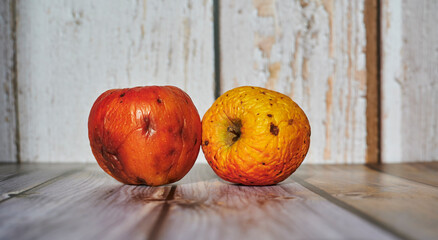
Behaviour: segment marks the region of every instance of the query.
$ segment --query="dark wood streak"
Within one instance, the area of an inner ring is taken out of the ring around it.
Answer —
[[[151,240],[158,239],[161,230],[164,222],[167,216],[169,211],[170,205],[169,201],[173,200],[174,198],[175,193],[176,189],[176,185],[173,185],[170,189],[159,215],[157,219],[153,225],[152,229],[147,239]]]
[[[43,182],[29,188],[16,192],[7,194],[7,198],[1,199],[0,200],[0,204],[10,199],[15,197],[19,197],[27,193],[28,192],[44,187],[59,180],[59,179],[64,178],[80,171],[84,168],[82,166],[81,168],[77,168],[75,169],[69,170],[59,175],[49,179]]]
[[[23,175],[24,175],[35,170],[31,169],[28,169],[30,170],[22,171],[19,172],[3,177],[4,178],[0,178],[0,182],[13,178]]]

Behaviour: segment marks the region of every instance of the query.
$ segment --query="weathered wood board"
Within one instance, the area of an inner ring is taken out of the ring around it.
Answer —
[[[15,107],[16,101],[14,91],[15,80],[14,63],[14,43],[13,39],[14,37],[13,32],[14,30],[13,1],[9,0],[0,2],[0,162],[17,162],[16,133],[16,111]]]
[[[381,45],[380,50],[381,73],[367,74],[368,40],[366,34],[372,24],[366,10],[377,1],[313,0],[290,1],[284,0],[220,0],[219,7],[220,38],[219,42],[220,87],[222,92],[241,85],[258,85],[282,92],[292,97],[307,112],[312,128],[311,148],[305,163],[364,163],[367,158],[367,139],[373,143],[371,153],[373,160],[378,157],[379,120],[381,124],[381,158],[383,162],[430,161],[438,160],[438,109],[435,105],[438,100],[437,68],[438,58],[438,32],[436,28],[438,3],[434,1],[382,0],[380,22]],[[52,1],[6,0],[0,3],[0,162],[13,162],[93,162],[86,131],[88,112],[97,96],[106,89],[155,84],[173,84],[189,92],[202,116],[214,99],[214,75],[213,0],[151,1]],[[376,84],[369,90],[367,80],[372,75],[381,76],[381,103],[372,102],[377,109],[381,105],[381,119],[366,118],[367,97],[380,88]],[[373,121],[375,128],[367,129],[367,122]],[[198,162],[206,161],[201,153]]]
[[[168,201],[171,207],[158,235],[159,239],[297,239],[354,239],[358,238],[383,239],[396,239],[394,236],[341,208],[323,198],[290,179],[276,186],[254,187],[244,186],[227,183],[219,179],[206,164],[198,164],[177,187],[173,199]]]
[[[120,184],[106,174],[95,165],[85,165],[75,164],[70,169],[83,168],[77,171],[69,171],[23,192],[16,189],[18,193],[0,203],[0,239],[94,239],[98,238],[111,239],[301,239],[364,239],[397,239],[396,235],[331,199],[319,192],[315,192],[300,181],[289,179],[279,185],[262,187],[245,187],[224,182],[215,175],[207,164],[197,164],[187,176],[175,184],[159,187],[133,186]],[[311,165],[301,167],[302,173],[300,177],[309,181],[323,177],[331,180],[332,175],[326,173],[313,176],[314,171]],[[49,165],[33,164],[30,168],[40,169],[40,177],[54,170],[58,166],[60,171],[66,171],[66,164]],[[372,172],[378,175],[384,174],[359,166],[350,166],[349,171],[360,177],[362,173]],[[346,166],[339,166],[334,169],[327,169],[335,174],[344,170]],[[27,177],[17,176],[8,180],[19,183]],[[325,187],[330,190],[338,188],[327,181]],[[369,198],[358,198],[359,202],[367,202]],[[366,184],[360,178],[357,185]],[[331,198],[341,198],[334,193]],[[393,183],[384,181],[383,185]],[[425,194],[417,197],[427,197]]]
[[[432,161],[438,159],[438,109],[437,105],[438,101],[438,29],[436,25],[438,21],[438,1],[430,0],[419,1],[397,0],[382,0],[381,4],[382,14],[381,28],[382,38],[382,115],[382,161],[387,163],[392,162]]]
[[[351,1],[347,0],[335,1],[301,1],[273,0],[265,1],[253,0],[240,1],[224,0],[220,3],[221,92],[242,85],[256,85],[279,91],[292,97],[303,109],[309,118],[312,129],[311,147],[305,163],[364,163],[366,158],[366,69],[365,52],[366,42],[364,18],[364,1]]]
[[[438,221],[438,188],[433,186],[409,180],[370,169],[362,165],[337,166],[329,165],[307,165],[297,171],[292,178],[307,187],[325,196],[336,200],[348,205],[348,207],[354,209],[357,214],[374,222],[402,239],[436,239],[438,235],[436,228]],[[389,164],[387,168],[392,168]]]
[[[0,203],[0,239],[147,239],[158,216],[165,197],[168,193],[170,187],[159,187],[153,188],[142,186],[135,186],[123,185],[117,182],[94,165],[87,167],[81,171],[57,179],[49,184],[29,190],[19,196]]]
[[[395,176],[403,178],[416,182],[426,184],[431,186],[438,187],[438,177],[437,173],[438,169],[438,162],[426,162],[428,163],[422,162],[424,163],[417,163],[405,164],[401,163],[395,164],[396,163],[390,164],[371,164],[367,166],[378,171],[389,174]]]
[[[20,194],[36,187],[42,184],[46,183],[52,179],[81,170],[84,167],[78,166],[72,166],[68,164],[56,165],[45,164],[36,166],[25,165],[21,165],[16,169],[9,169],[16,173],[4,177],[0,179],[0,202],[9,199],[14,196]],[[4,168],[8,169],[9,166],[0,166],[0,170]]]
[[[187,91],[202,115],[214,100],[212,1],[119,1],[113,0],[89,1],[85,0],[49,1],[32,1],[25,0],[17,2],[17,52],[19,116],[21,120],[19,124],[20,134],[21,158],[23,162],[93,162],[87,134],[87,123],[89,111],[94,101],[106,89],[130,87],[142,85],[175,85]]]

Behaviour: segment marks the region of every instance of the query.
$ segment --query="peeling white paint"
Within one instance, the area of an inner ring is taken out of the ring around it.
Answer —
[[[311,147],[305,163],[364,163],[366,150],[365,94],[366,90],[364,86],[365,60],[364,48],[366,43],[363,10],[364,1],[325,1],[323,5],[320,1],[305,2],[280,0],[267,2],[274,4],[261,4],[257,1],[239,1],[223,0],[221,6],[222,92],[241,85],[252,85],[266,87],[289,95],[303,108],[310,120],[312,129]],[[328,78],[332,79],[332,94],[328,94]],[[327,111],[329,103],[333,105]],[[332,96],[332,100],[326,97]],[[270,9],[260,9],[265,7]]]
[[[102,91],[113,88],[123,88],[144,85],[175,85],[187,91],[197,107],[201,116],[214,101],[212,0],[205,4],[201,1],[122,1],[112,0],[90,1],[86,0],[48,1],[34,1],[22,0],[17,5],[19,19],[18,32],[18,51],[20,120],[22,155],[23,162],[94,162],[89,145],[87,130],[88,114],[94,101]]]

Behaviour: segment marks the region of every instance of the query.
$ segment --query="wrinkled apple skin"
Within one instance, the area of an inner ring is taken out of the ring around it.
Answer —
[[[92,151],[98,163],[103,170],[120,182],[127,184],[157,186],[178,181],[191,169],[199,153],[201,140],[201,123],[199,115],[189,96],[179,88],[172,86],[147,86],[124,89],[118,89],[108,90],[98,97],[91,110],[88,121],[89,138]]]
[[[308,151],[310,144],[311,128],[307,117],[303,110],[290,98],[283,94],[263,88],[250,86],[242,86],[228,91],[219,97],[203,117],[202,124],[202,149],[209,164],[218,176],[227,181],[240,184],[260,186],[277,184],[290,176],[302,163]]]

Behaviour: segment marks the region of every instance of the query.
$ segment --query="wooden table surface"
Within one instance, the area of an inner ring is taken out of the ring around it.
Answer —
[[[185,178],[175,184],[158,187],[134,186],[120,184],[107,175],[95,164],[0,164],[0,239],[438,239],[438,162],[427,163],[380,165],[303,165],[288,179],[279,185],[263,187],[249,187],[231,184],[219,179],[206,164],[197,164]]]

